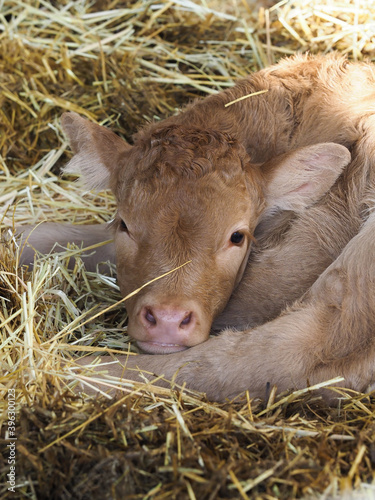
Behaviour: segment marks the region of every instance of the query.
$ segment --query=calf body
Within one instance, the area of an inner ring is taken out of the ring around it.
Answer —
[[[267,381],[281,389],[301,386],[343,374],[346,386],[361,390],[374,380],[375,356],[374,217],[371,213],[375,197],[375,81],[373,65],[348,62],[335,56],[301,57],[291,58],[247,78],[231,89],[190,105],[183,112],[160,123],[150,124],[137,134],[131,147],[109,131],[88,122],[74,114],[66,114],[63,123],[75,153],[69,169],[80,169],[90,187],[110,187],[118,200],[118,212],[113,227],[119,284],[124,295],[146,282],[174,268],[183,267],[147,288],[127,303],[130,318],[129,331],[144,351],[154,353],[173,353],[167,356],[138,356],[127,361],[127,371],[123,373],[124,357],[109,369],[115,374],[136,378],[135,365],[170,378],[178,371],[177,380],[220,400],[248,389],[253,396],[263,395]],[[225,107],[231,101],[261,89],[269,92]],[[224,330],[218,337],[207,340],[210,329]]]

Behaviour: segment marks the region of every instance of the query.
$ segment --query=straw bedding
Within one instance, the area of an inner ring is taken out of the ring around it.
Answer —
[[[375,498],[375,397],[341,390],[342,398],[339,408],[329,408],[310,390],[275,397],[272,391],[263,402],[249,399],[213,405],[205,396],[176,386],[170,390],[136,384],[127,388],[121,400],[86,400],[74,394],[75,374],[62,372],[60,361],[90,351],[133,351],[126,335],[126,313],[114,279],[85,271],[77,248],[38,259],[32,272],[18,266],[18,247],[9,236],[10,227],[45,220],[81,224],[108,221],[116,208],[110,192],[83,193],[81,185],[59,175],[60,168],[71,156],[58,119],[64,110],[73,110],[111,128],[127,139],[146,121],[163,118],[194,97],[201,97],[232,85],[234,80],[297,51],[326,52],[337,49],[352,59],[375,58],[375,12],[371,1],[283,1],[267,10],[247,0],[218,1],[162,0],[37,1],[7,0],[0,2],[0,215],[1,219],[0,274],[1,410],[2,448],[0,498],[65,499],[212,499]],[[9,445],[16,436],[15,452]],[[68,262],[74,262],[74,270],[67,269]],[[14,451],[15,469],[10,469]]]

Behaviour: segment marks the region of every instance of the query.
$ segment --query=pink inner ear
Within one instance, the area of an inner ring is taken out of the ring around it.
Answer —
[[[116,170],[120,162],[120,158],[123,153],[129,151],[132,147],[124,140],[107,128],[91,122],[83,118],[76,113],[70,112],[63,115],[62,120],[64,129],[70,141],[71,146],[75,154],[64,170],[65,173],[82,173],[86,188],[100,190],[110,187],[110,180],[111,176]]]
[[[289,192],[292,193],[304,193],[308,192],[311,188],[311,182],[306,182],[297,188]]]

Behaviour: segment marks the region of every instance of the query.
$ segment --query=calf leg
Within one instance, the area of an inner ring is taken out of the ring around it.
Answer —
[[[20,256],[20,264],[32,266],[34,259],[35,251],[46,255],[52,251],[60,251],[66,248],[69,243],[73,243],[88,251],[83,251],[81,256],[87,269],[91,271],[95,271],[100,263],[108,262],[115,263],[115,257],[114,244],[110,241],[113,237],[108,229],[108,224],[86,225],[79,225],[50,223],[46,222],[35,226],[28,225],[17,228],[16,233],[21,251]],[[100,270],[105,272],[105,266],[101,266]],[[103,242],[107,242],[106,244],[98,245]]]
[[[176,381],[181,384],[185,382],[189,388],[206,392],[210,399],[220,400],[231,398],[248,389],[251,397],[262,397],[265,393],[266,384],[276,385],[279,390],[304,387],[338,376],[345,377],[344,386],[361,391],[375,380],[375,212],[368,219],[357,236],[352,239],[338,258],[318,279],[304,298],[276,319],[254,329],[240,332],[231,330],[224,331],[218,336],[185,351],[168,355],[118,356],[118,362],[105,368],[110,375],[130,379],[141,380],[137,369],[163,376],[170,381],[177,373]],[[94,359],[90,357],[80,360],[80,364],[88,364]]]

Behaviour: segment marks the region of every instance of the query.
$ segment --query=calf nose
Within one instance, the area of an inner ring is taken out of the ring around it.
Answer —
[[[183,308],[173,307],[156,307],[144,306],[141,311],[140,319],[144,327],[146,327],[152,340],[159,342],[163,342],[179,344],[183,344],[184,339],[186,339],[194,328],[196,324],[196,316],[194,312]]]

